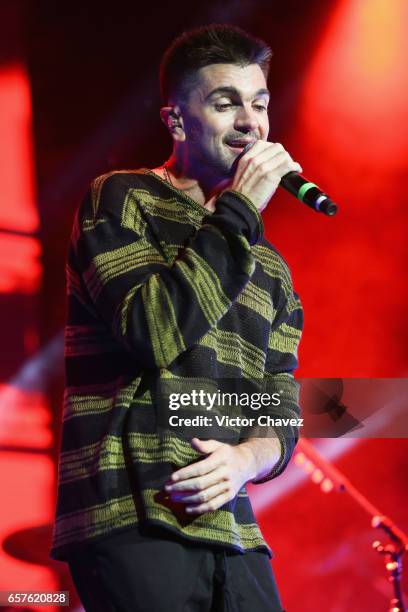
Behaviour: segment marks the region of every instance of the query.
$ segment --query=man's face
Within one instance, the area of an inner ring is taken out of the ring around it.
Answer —
[[[243,67],[232,64],[212,64],[198,70],[198,79],[185,104],[180,105],[184,125],[185,139],[183,143],[184,153],[188,158],[190,168],[203,169],[203,165],[215,175],[222,179],[229,176],[233,162],[248,143],[258,139],[267,140],[269,128],[267,108],[269,96],[264,75],[261,69],[256,63]]]

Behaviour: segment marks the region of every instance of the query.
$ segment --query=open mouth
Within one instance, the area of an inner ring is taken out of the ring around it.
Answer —
[[[235,141],[231,141],[226,143],[229,148],[235,151],[240,152],[249,144],[251,144],[255,141],[252,140],[248,141],[249,140],[243,141],[237,140]]]

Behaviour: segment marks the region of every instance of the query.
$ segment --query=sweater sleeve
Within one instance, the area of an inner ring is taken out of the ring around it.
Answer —
[[[298,364],[297,354],[303,326],[303,310],[298,296],[293,290],[289,269],[282,260],[283,269],[280,297],[277,314],[271,328],[269,339],[265,368],[263,390],[271,395],[276,392],[280,394],[280,405],[267,412],[275,418],[290,419],[296,419],[300,416],[299,399],[299,385],[293,377]],[[272,479],[281,474],[285,469],[292,455],[297,442],[299,434],[297,426],[288,425],[284,427],[275,427],[274,432],[281,444],[281,456],[269,474],[258,480],[252,481],[256,484],[262,483]]]
[[[110,328],[117,339],[144,367],[155,368],[167,367],[181,354],[194,344],[224,316],[248,282],[255,268],[255,260],[250,247],[261,238],[263,229],[261,217],[253,204],[234,192],[224,192],[217,200],[215,213],[205,216],[201,226],[179,250],[172,266],[166,260],[160,247],[160,236],[153,235],[145,214],[136,198],[131,197],[131,189],[119,174],[114,174],[104,180],[98,179],[94,181],[78,211],[72,235],[72,244],[76,265],[87,294],[98,314]]]

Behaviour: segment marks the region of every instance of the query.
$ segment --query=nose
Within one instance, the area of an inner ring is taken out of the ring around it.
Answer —
[[[259,127],[259,116],[257,116],[256,111],[250,106],[248,107],[244,105],[239,108],[239,109],[235,117],[235,128],[245,132],[249,132],[256,131]]]

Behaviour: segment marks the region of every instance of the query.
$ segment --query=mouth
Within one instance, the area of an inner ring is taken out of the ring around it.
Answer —
[[[245,147],[250,144],[254,144],[255,140],[234,140],[226,143],[229,148],[236,152],[242,152]]]

